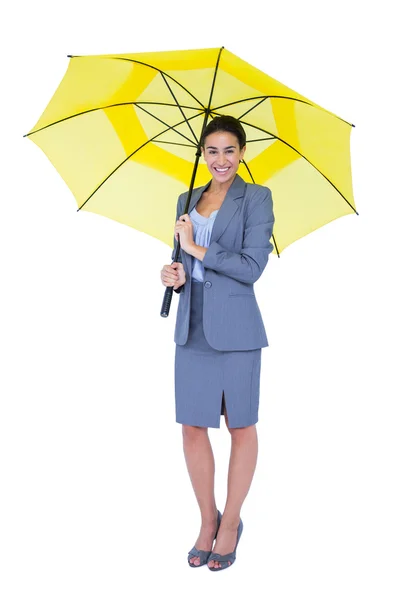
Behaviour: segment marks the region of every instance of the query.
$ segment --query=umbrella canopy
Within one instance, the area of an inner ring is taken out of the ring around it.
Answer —
[[[268,186],[273,194],[275,222],[273,235],[274,253],[279,253],[293,242],[336,218],[356,212],[352,187],[350,156],[350,134],[352,125],[252,66],[224,48],[111,55],[71,56],[67,71],[40,119],[27,135],[42,149],[73,193],[79,210],[94,212],[130,226],[163,241],[172,248],[177,196],[189,188],[202,129],[210,119],[221,114],[232,115],[240,120],[247,135],[247,151],[237,173],[246,181]],[[211,178],[205,163],[201,157],[195,176],[194,187],[206,184]]]

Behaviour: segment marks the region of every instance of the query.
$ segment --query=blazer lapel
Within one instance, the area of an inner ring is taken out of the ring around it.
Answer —
[[[210,243],[217,241],[225,230],[239,206],[238,202],[243,199],[246,187],[244,180],[237,174],[228,190],[223,202],[216,216],[211,234]],[[191,211],[197,204],[203,193],[210,186],[211,181],[205,185],[193,190],[189,206],[188,215]],[[184,261],[186,258],[186,267],[191,276],[193,261],[193,256],[183,251],[182,254]]]

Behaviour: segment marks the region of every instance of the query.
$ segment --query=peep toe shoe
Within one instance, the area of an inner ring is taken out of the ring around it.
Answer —
[[[208,551],[198,550],[194,545],[193,548],[189,551],[187,560],[190,567],[198,567],[202,566],[208,562],[212,550]],[[216,539],[218,532],[222,516],[218,509],[217,525],[216,532],[214,537],[214,541]],[[200,564],[198,565],[190,562],[190,558],[194,558],[195,557],[200,558]]]
[[[227,568],[231,566],[235,562],[236,556],[236,551],[243,529],[243,523],[241,518],[240,520],[237,532],[237,539],[235,547],[233,552],[223,555],[217,553],[211,552],[207,562],[213,561],[217,561],[222,565],[219,567],[214,567],[216,566],[211,567],[207,565],[210,571],[219,571]]]

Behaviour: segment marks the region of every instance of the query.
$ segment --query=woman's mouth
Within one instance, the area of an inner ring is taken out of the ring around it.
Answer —
[[[230,167],[221,168],[215,167],[214,166],[214,170],[218,173],[221,174],[225,174],[229,169]]]

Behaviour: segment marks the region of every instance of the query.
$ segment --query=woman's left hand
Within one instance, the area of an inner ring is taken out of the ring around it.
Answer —
[[[190,218],[188,214],[185,214],[180,216],[175,226],[175,239],[180,241],[181,248],[186,252],[190,254],[191,249],[194,245],[193,232],[193,225]],[[179,233],[179,238],[177,237]]]

